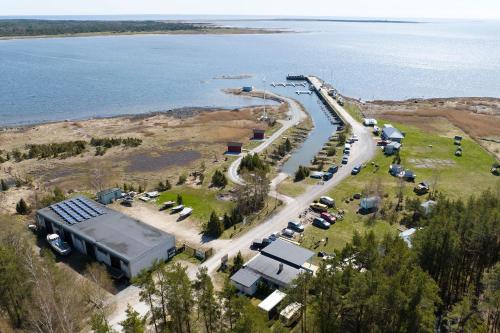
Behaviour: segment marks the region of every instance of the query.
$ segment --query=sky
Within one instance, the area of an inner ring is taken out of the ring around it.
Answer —
[[[258,15],[281,16],[314,16],[349,17],[406,18],[469,18],[500,19],[500,0],[0,0],[0,16],[29,15],[107,15],[154,14],[177,15]]]

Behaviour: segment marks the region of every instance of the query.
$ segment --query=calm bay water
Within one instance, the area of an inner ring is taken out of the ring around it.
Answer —
[[[302,22],[266,21],[225,21],[221,24],[286,29],[299,33],[259,35],[188,35],[184,36],[156,35],[10,40],[0,41],[0,125],[12,125],[64,119],[73,119],[164,110],[185,106],[209,106],[232,107],[254,104],[255,100],[227,96],[221,92],[221,88],[250,85],[261,88],[273,81],[282,81],[287,73],[316,74],[333,83],[344,94],[365,99],[402,99],[412,97],[489,96],[500,97],[500,22],[429,22],[421,24]],[[218,75],[253,74],[252,79],[236,80],[212,80]],[[274,91],[295,95],[291,89],[280,91]]]

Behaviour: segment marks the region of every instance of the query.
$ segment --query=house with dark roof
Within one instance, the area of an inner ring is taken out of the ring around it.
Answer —
[[[390,124],[385,124],[382,130],[381,137],[384,140],[388,140],[397,142],[401,143],[401,142],[404,138],[404,134],[396,128],[394,127]]]
[[[248,278],[248,271],[258,275],[261,279],[269,284],[278,288],[286,288],[302,272],[313,272],[313,266],[311,262],[314,253],[307,249],[303,248],[288,241],[279,238],[261,250],[260,254],[256,255],[245,264],[244,267],[231,277],[232,284],[239,290],[248,294],[247,290],[252,288],[244,285],[257,280]],[[244,275],[237,275],[241,270]]]
[[[253,131],[253,140],[264,140],[265,136],[265,130],[260,128],[254,128]]]
[[[129,278],[136,276],[141,270],[149,268],[157,260],[166,260],[175,255],[175,236],[162,231],[114,210],[87,198],[81,196],[57,203],[37,211],[36,215],[37,225],[48,234],[57,234],[74,249],[108,266],[121,271]]]

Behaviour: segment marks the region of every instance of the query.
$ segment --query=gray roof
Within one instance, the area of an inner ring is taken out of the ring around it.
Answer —
[[[232,276],[231,276],[230,280],[246,287],[250,287],[260,279],[260,276],[256,273],[246,268],[243,268],[239,270]]]
[[[291,266],[274,259],[261,254],[259,254],[250,260],[246,265],[246,267],[260,274],[265,278],[270,278],[280,282],[281,284],[286,285],[292,282],[299,274],[303,270]],[[279,267],[280,263],[283,264],[283,268],[281,272],[279,272]]]
[[[313,256],[314,256],[314,252],[286,241],[279,239],[277,239],[260,251],[264,255],[284,262],[294,266],[300,267]]]
[[[384,127],[382,131],[382,135],[388,138],[393,139],[403,139],[404,137],[404,136],[397,128],[393,127]]]
[[[129,262],[144,255],[151,249],[162,245],[175,246],[175,236],[167,233],[160,230],[107,207],[92,200],[92,204],[102,211],[103,214],[95,216],[77,223],[71,224],[67,222],[62,218],[52,209],[48,207],[38,210],[38,214],[85,240],[94,243],[101,248]]]

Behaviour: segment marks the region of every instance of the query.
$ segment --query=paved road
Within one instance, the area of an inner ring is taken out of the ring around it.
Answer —
[[[279,212],[246,233],[230,241],[225,249],[216,252],[211,258],[202,264],[211,273],[217,270],[220,266],[222,257],[228,254],[230,258],[235,255],[240,251],[248,249],[254,239],[263,238],[268,236],[273,232],[278,231],[284,228],[289,220],[296,219],[300,213],[304,211],[309,205],[314,200],[330,191],[343,180],[349,176],[354,165],[365,163],[372,159],[376,150],[375,142],[370,131],[348,114],[348,112],[329,96],[325,90],[320,89],[321,83],[316,77],[310,77],[311,82],[319,91],[323,96],[335,109],[342,118],[351,125],[353,134],[357,135],[359,140],[353,146],[349,162],[347,165],[342,166],[332,179],[322,185],[315,185],[309,188],[307,192],[300,196],[289,202],[285,201],[285,207]],[[141,314],[145,314],[148,309],[147,305],[139,301],[138,293],[139,291],[136,287],[131,286],[113,298],[113,301],[117,303],[117,307],[113,314],[109,319],[114,328],[118,330],[121,328],[117,323],[125,319],[125,311],[127,303],[131,305]],[[188,270],[190,277],[194,277],[196,273],[197,267],[189,267]],[[265,147],[258,146],[262,150],[266,148],[275,139],[268,139]],[[292,112],[301,112],[300,108],[296,109],[292,105]],[[278,131],[275,138],[283,133]],[[289,124],[294,124],[293,117]]]

